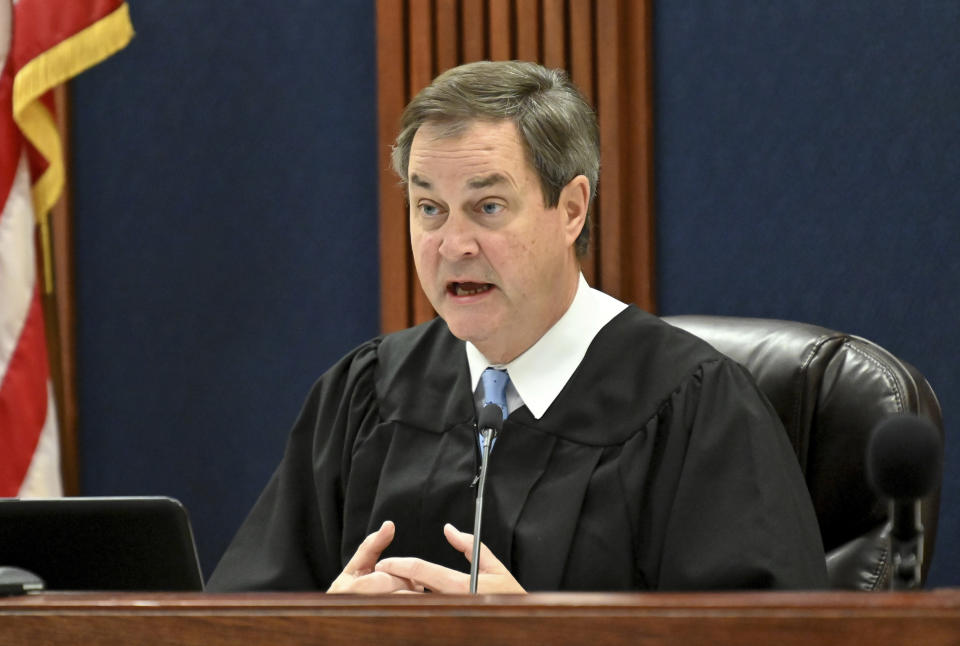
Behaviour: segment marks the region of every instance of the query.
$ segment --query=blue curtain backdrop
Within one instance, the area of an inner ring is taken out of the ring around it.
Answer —
[[[708,313],[804,320],[867,337],[921,369],[941,399],[948,438],[942,513],[930,585],[960,584],[960,449],[954,437],[960,390],[956,367],[960,343],[960,63],[960,3],[887,0],[779,0],[771,3],[672,1],[655,4],[658,279],[661,314]]]
[[[74,200],[76,240],[82,487],[85,494],[164,494],[178,497],[190,510],[205,574],[209,574],[282,455],[284,440],[313,381],[342,354],[379,331],[374,10],[372,2],[265,1],[234,3],[206,0],[159,2],[132,0],[129,7],[137,34],[128,48],[72,85]]]
[[[129,0],[137,36],[128,48],[72,83],[74,199],[78,292],[82,488],[87,495],[167,494],[181,499],[191,511],[204,570],[210,571],[281,456],[285,437],[313,380],[342,354],[379,331],[374,2],[250,1],[236,7],[212,0],[172,3]],[[920,367],[941,397],[949,435],[960,394],[955,370],[960,314],[960,89],[960,4],[953,2],[782,0],[760,3],[673,1],[655,3],[656,149],[659,293],[662,313],[719,313],[800,319],[866,336]],[[960,449],[949,439],[942,517],[931,585],[960,585]]]

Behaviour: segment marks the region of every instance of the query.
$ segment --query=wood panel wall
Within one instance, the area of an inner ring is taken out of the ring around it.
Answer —
[[[408,218],[404,192],[390,168],[390,151],[405,103],[439,73],[458,64],[485,59],[495,60],[524,59],[566,69],[597,111],[601,133],[602,160],[598,199],[593,212],[592,250],[583,261],[583,272],[593,286],[650,311],[655,310],[652,165],[651,0],[377,0],[377,37],[380,197],[381,324],[386,333],[431,319],[435,314],[419,287],[408,244]]]

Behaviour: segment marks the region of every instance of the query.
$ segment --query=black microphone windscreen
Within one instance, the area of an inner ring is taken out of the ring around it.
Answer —
[[[940,480],[942,464],[942,442],[937,428],[928,420],[913,415],[903,414],[884,418],[874,428],[868,444],[867,455],[867,475],[869,483],[878,494],[894,500],[905,500],[922,498],[933,489]]]
[[[492,429],[498,433],[502,429],[503,421],[503,411],[497,404],[491,403],[487,403],[481,410],[479,416],[478,423],[479,429]]]

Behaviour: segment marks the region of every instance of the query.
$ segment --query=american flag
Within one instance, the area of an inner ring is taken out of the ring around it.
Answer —
[[[47,216],[63,191],[65,175],[61,144],[53,110],[52,89],[125,46],[133,34],[127,5],[121,0],[0,0],[0,208],[0,412],[0,497],[29,497],[54,496],[62,494],[57,419],[49,373],[41,291],[52,287]]]

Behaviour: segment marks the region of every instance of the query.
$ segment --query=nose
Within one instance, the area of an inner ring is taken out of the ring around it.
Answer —
[[[460,214],[451,214],[444,223],[438,232],[440,234],[439,253],[445,260],[453,261],[478,255],[479,251],[479,244],[476,236],[477,228],[470,218]]]

